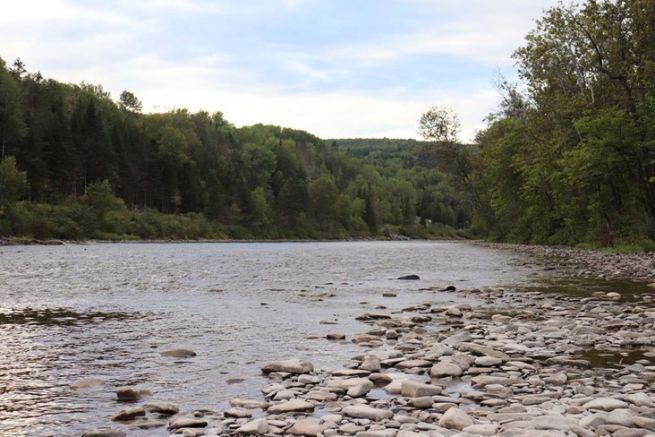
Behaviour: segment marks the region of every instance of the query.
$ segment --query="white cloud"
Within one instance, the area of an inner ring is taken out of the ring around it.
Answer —
[[[509,55],[532,25],[530,19],[556,0],[536,0],[522,3],[511,0],[482,1],[402,0],[424,6],[427,15],[442,16],[433,25],[419,24],[410,32],[371,36],[368,40],[330,48],[318,54],[310,47],[284,48],[276,56],[282,69],[306,78],[307,84],[330,82],[357,72],[357,67],[374,65],[384,69],[385,63],[416,55],[444,55],[458,56],[489,67],[490,77],[446,89],[436,81],[432,89],[420,91],[411,89],[411,83],[394,89],[360,90],[345,86],[335,87],[330,91],[320,91],[302,83],[276,83],[266,80],[266,63],[260,63],[259,68],[237,68],[231,55],[221,52],[214,55],[186,53],[184,62],[163,54],[157,38],[165,29],[160,21],[171,14],[214,14],[226,16],[234,5],[207,0],[144,0],[140,2],[120,0],[111,7],[67,0],[22,0],[5,7],[0,18],[0,55],[9,61],[21,56],[31,71],[41,70],[45,76],[68,82],[84,81],[101,84],[116,97],[124,88],[132,91],[143,100],[147,110],[166,110],[181,106],[196,110],[223,111],[228,119],[238,125],[262,122],[304,129],[323,137],[416,137],[417,123],[421,113],[434,104],[451,107],[460,114],[464,128],[462,135],[465,140],[472,139],[474,132],[482,126],[482,118],[493,109],[498,99],[492,85],[495,66],[512,64]],[[313,0],[276,0],[285,7],[298,8]],[[54,32],[55,26],[74,31],[70,34]],[[84,35],[79,36],[79,24],[87,25]],[[328,67],[316,67],[316,59]],[[150,46],[143,42],[151,37]],[[187,33],[193,29],[179,29]]]

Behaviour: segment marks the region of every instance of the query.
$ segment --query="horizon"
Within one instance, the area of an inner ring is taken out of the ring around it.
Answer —
[[[483,118],[497,107],[499,97],[493,82],[500,74],[513,80],[518,76],[511,55],[546,8],[556,4],[556,0],[541,0],[518,5],[502,0],[481,4],[471,0],[452,6],[443,1],[399,0],[375,4],[369,0],[358,3],[311,0],[259,0],[243,6],[232,0],[217,2],[202,0],[149,0],[133,5],[121,0],[109,6],[97,1],[63,0],[49,1],[29,0],[7,7],[0,19],[1,57],[9,64],[19,57],[29,70],[62,82],[99,84],[116,100],[122,90],[130,90],[143,102],[146,113],[185,108],[194,111],[223,112],[226,119],[237,126],[259,124],[277,125],[306,131],[325,139],[365,138],[420,139],[417,130],[419,116],[435,104],[455,110],[462,122],[461,142],[471,142],[476,131],[484,127]]]

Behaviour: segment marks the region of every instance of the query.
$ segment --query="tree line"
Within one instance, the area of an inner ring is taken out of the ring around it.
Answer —
[[[472,214],[473,226],[480,234],[496,240],[554,244],[586,244],[608,246],[630,244],[655,249],[655,83],[655,2],[648,0],[588,0],[579,5],[560,4],[546,11],[514,56],[519,69],[519,83],[499,80],[502,97],[498,111],[488,116],[486,128],[478,133],[474,144],[460,147],[444,129],[454,126],[448,112],[437,108],[427,113],[421,123],[425,137],[439,142],[438,150],[450,159],[452,176]]]
[[[99,85],[63,83],[45,78],[39,73],[29,73],[19,59],[10,66],[0,60],[0,235],[66,239],[111,238],[346,238],[398,233],[426,236],[468,226],[467,219],[444,175],[427,162],[422,162],[413,148],[403,146],[401,152],[377,159],[355,155],[334,141],[325,141],[304,131],[264,125],[236,128],[219,113],[192,112],[182,109],[161,113],[143,114],[141,101],[133,94],[125,90],[116,102]],[[357,140],[367,148],[375,140]]]

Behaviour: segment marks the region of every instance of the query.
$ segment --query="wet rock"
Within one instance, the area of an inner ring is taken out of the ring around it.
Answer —
[[[128,402],[135,402],[142,399],[142,398],[150,395],[149,391],[132,387],[118,387],[115,392],[117,396],[117,401]]]
[[[171,430],[175,430],[183,428],[204,428],[208,425],[206,421],[201,419],[195,418],[178,418],[169,422],[168,427]]]
[[[161,416],[171,416],[177,414],[179,411],[178,407],[170,403],[157,402],[153,403],[149,403],[143,406],[147,411],[153,413],[158,414]]]
[[[314,368],[310,362],[298,359],[291,359],[287,360],[277,361],[266,363],[262,368],[262,373],[267,374],[274,372],[281,372],[295,374],[302,374],[309,373],[313,372]]]
[[[342,413],[346,416],[356,418],[361,418],[379,421],[379,420],[388,419],[394,416],[393,415],[392,411],[375,408],[365,405],[351,405],[343,408]]]
[[[289,401],[276,404],[270,405],[267,410],[269,414],[278,414],[294,412],[302,412],[313,411],[315,407],[314,404],[308,402],[300,399],[297,399]]]
[[[399,280],[420,280],[420,276],[419,276],[415,274],[409,274],[411,275],[406,275],[396,278]]]
[[[266,434],[269,430],[269,426],[267,420],[264,418],[259,418],[246,423],[237,429],[236,431],[238,434],[259,435]]]
[[[86,390],[95,388],[103,384],[105,382],[101,379],[95,378],[89,377],[91,378],[84,378],[75,382],[70,386],[75,390]]]
[[[235,398],[230,400],[230,405],[233,407],[249,409],[266,409],[268,406],[268,402],[248,399],[239,398]]]
[[[346,335],[342,333],[338,332],[331,332],[326,335],[326,338],[333,341],[344,340],[346,339]]]
[[[409,381],[401,381],[401,394],[406,397],[413,398],[421,397],[430,396],[441,394],[442,388],[438,386],[428,384],[424,384],[407,380]]]
[[[474,424],[473,420],[467,413],[460,409],[456,407],[450,407],[444,414],[439,421],[439,426],[449,429],[463,430],[465,428]]]
[[[186,349],[171,349],[173,350],[169,350],[160,352],[160,355],[165,357],[180,358],[182,359],[187,358],[195,357],[197,355],[194,351]]]

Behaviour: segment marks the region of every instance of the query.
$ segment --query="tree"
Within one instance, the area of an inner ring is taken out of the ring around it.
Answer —
[[[421,116],[419,123],[419,133],[425,140],[432,141],[439,143],[456,143],[461,127],[457,114],[448,109],[435,106],[431,108]]]
[[[140,100],[132,93],[126,90],[121,93],[119,100],[119,107],[124,111],[133,114],[137,114],[141,113],[143,105]]]
[[[5,156],[7,146],[16,143],[24,137],[25,131],[25,126],[22,117],[21,98],[19,86],[14,78],[7,70],[4,62],[0,57],[0,160],[2,160]]]
[[[16,164],[16,159],[12,156],[6,156],[0,163],[0,210],[21,199],[27,188],[27,178],[26,173],[18,170]]]

